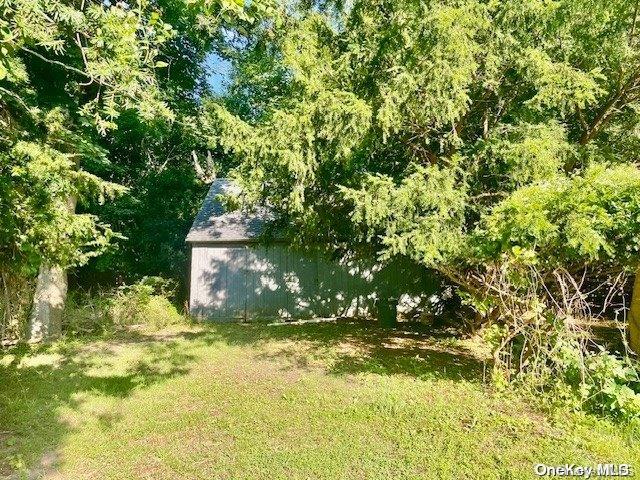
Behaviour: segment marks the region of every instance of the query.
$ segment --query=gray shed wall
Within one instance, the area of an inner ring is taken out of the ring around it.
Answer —
[[[319,253],[300,252],[282,244],[267,246],[252,244],[212,244],[192,245],[190,289],[190,312],[196,316],[220,320],[266,318],[303,318],[365,315],[372,311],[375,295],[366,275],[354,269],[328,260]]]

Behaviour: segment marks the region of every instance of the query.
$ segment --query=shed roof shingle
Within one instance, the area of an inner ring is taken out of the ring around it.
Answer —
[[[214,243],[219,242],[257,241],[268,223],[274,218],[266,208],[260,206],[251,212],[241,211],[226,212],[224,206],[217,195],[237,194],[241,191],[238,186],[228,179],[216,179],[212,184],[200,210],[195,219],[185,241],[193,243],[206,242]]]

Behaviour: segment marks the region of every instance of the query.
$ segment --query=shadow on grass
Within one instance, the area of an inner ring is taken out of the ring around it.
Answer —
[[[422,378],[441,378],[482,382],[486,364],[468,350],[459,346],[451,334],[431,330],[422,325],[410,324],[391,329],[384,329],[370,321],[343,320],[327,322],[268,324],[261,323],[204,325],[204,332],[184,332],[184,338],[201,341],[207,344],[222,341],[229,345],[258,347],[274,342],[284,342],[275,351],[256,349],[256,354],[259,358],[277,361],[285,359],[297,367],[304,368],[309,367],[309,358],[325,353],[331,357],[328,368],[329,372],[336,375],[364,373],[372,373],[394,375],[406,375]]]
[[[112,348],[126,348],[127,342],[144,340],[129,335],[125,338],[92,344],[84,342],[64,342],[35,346],[21,345],[0,353],[0,470],[0,479],[25,478],[24,471],[29,472],[26,478],[39,478],[55,467],[51,460],[57,447],[72,428],[60,418],[59,409],[64,406],[80,412],[84,402],[82,393],[96,394],[119,399],[129,396],[135,390],[188,372],[188,364],[194,360],[193,356],[182,351],[177,340],[141,345],[142,351],[139,359],[124,368],[113,368],[112,360],[117,356]],[[107,429],[119,419],[114,415],[103,413],[94,416]],[[122,370],[117,373],[109,374],[110,370]]]
[[[277,362],[284,368],[318,368],[312,362],[319,357],[323,359],[322,367],[331,375],[345,375],[371,372],[384,375],[406,375],[418,378],[440,378],[481,382],[483,375],[483,363],[449,337],[418,326],[410,326],[394,329],[382,329],[375,323],[361,320],[297,324],[202,324],[197,328],[157,334],[134,331],[118,334],[110,339],[85,339],[35,347],[21,346],[10,349],[0,362],[0,478],[10,474],[16,467],[42,473],[49,467],[43,467],[43,458],[50,458],[73,428],[60,418],[60,408],[65,407],[81,412],[86,393],[120,399],[130,396],[134,391],[174,377],[187,374],[194,363],[202,361],[199,349],[227,345],[249,348],[249,357]],[[120,420],[116,413],[99,413],[92,416],[105,429],[110,428]],[[139,354],[126,365],[118,364],[131,348],[139,349]]]

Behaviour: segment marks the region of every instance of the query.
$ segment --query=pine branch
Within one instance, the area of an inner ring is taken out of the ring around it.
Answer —
[[[26,47],[22,46],[21,49],[42,60],[48,63],[59,66],[64,69],[80,75],[91,80],[92,78],[90,75],[83,71],[59,61],[55,60],[49,59],[38,53]]]
[[[604,104],[591,123],[584,131],[579,141],[580,145],[585,145],[595,137],[601,130],[616,109],[626,104],[625,98],[628,98],[628,94],[633,88],[637,86],[636,83],[640,78],[640,73],[635,73],[625,84],[620,86],[615,94]]]

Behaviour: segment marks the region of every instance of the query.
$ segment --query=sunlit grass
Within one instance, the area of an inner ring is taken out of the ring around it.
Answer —
[[[419,332],[380,331],[373,326],[354,324],[263,325],[215,325],[208,327],[182,327],[160,332],[133,331],[107,339],[65,342],[38,348],[19,347],[0,358],[0,475],[28,471],[35,477],[75,479],[282,478],[531,478],[533,463],[630,463],[640,467],[637,430],[601,419],[567,414],[549,417],[531,409],[522,400],[496,395],[482,382],[485,365],[457,340],[433,338]]]

